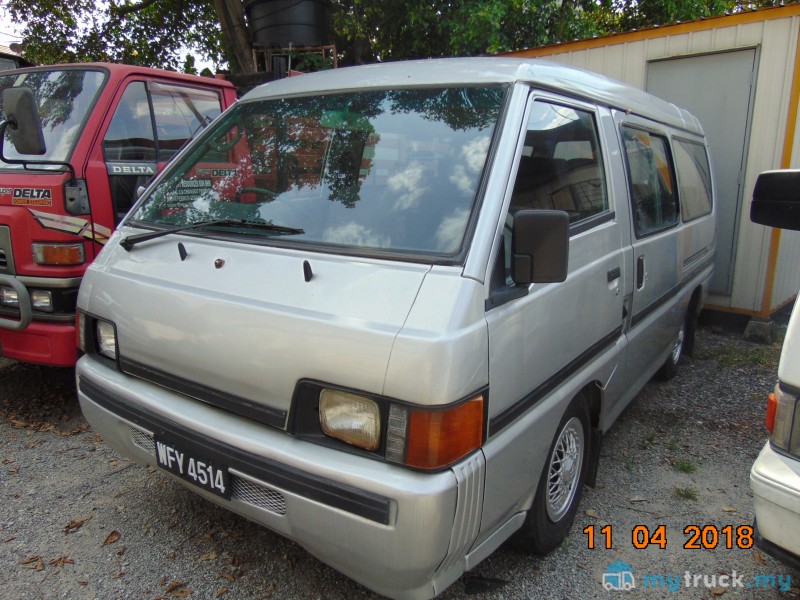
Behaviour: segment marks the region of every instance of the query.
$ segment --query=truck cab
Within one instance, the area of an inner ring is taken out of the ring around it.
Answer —
[[[0,166],[0,356],[20,361],[70,367],[76,363],[75,330],[75,302],[84,271],[100,250],[135,200],[139,187],[145,185],[188,141],[237,98],[232,84],[221,80],[126,65],[88,63],[0,71],[0,92],[22,88],[31,90],[35,126],[23,123],[4,128]],[[36,154],[27,154],[26,139],[42,143]],[[10,122],[5,104],[0,106],[0,122]]]

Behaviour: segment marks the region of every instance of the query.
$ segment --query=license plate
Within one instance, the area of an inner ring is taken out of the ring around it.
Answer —
[[[156,457],[158,466],[203,489],[229,500],[231,494],[229,476],[227,467],[216,464],[205,458],[184,450],[172,442],[155,437]]]

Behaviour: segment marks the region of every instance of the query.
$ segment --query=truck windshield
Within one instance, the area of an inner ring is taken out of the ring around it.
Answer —
[[[127,224],[169,228],[216,220],[235,220],[303,230],[298,235],[282,236],[266,227],[216,228],[198,229],[194,235],[240,235],[267,243],[326,245],[363,252],[416,253],[449,257],[460,252],[505,92],[503,86],[374,91],[285,99],[268,99],[245,102],[219,119],[131,214]]]
[[[105,79],[105,75],[101,71],[71,69],[18,72],[8,71],[0,74],[0,95],[5,88],[26,86],[33,91],[39,110],[46,148],[46,154],[42,156],[20,155],[10,139],[10,132],[6,131],[3,150],[5,157],[15,159],[29,159],[39,161],[53,161],[64,162],[68,160],[81,132],[88,113]],[[0,163],[0,168],[23,168],[23,166]],[[7,118],[0,104],[0,120]]]

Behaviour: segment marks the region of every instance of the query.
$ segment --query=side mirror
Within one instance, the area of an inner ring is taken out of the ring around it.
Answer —
[[[10,132],[12,141],[18,153],[25,155],[42,155],[46,153],[45,142],[36,102],[32,91],[25,87],[3,89],[2,99],[6,120],[2,125],[2,129],[0,133],[4,134],[7,128]]]
[[[760,174],[754,188],[750,214],[750,218],[752,222],[773,227],[794,230],[800,230],[800,170],[779,170],[777,171],[768,171]]]
[[[516,284],[563,282],[567,278],[569,246],[569,217],[566,212],[553,210],[521,210],[514,214],[512,237],[511,276]]]

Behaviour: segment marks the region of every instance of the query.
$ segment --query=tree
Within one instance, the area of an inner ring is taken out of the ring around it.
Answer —
[[[597,33],[595,20],[591,15],[600,8],[594,0],[475,0],[468,2],[452,2],[445,0],[338,0],[334,20],[338,47],[347,48],[358,42],[360,47],[369,44],[373,58],[384,60],[441,56],[489,54],[583,37]]]
[[[443,56],[489,54],[676,22],[771,5],[773,0],[377,0],[331,0],[336,44],[349,63]],[[7,0],[7,12],[14,21],[23,25],[26,59],[39,63],[102,60],[192,70],[192,60],[182,64],[180,50],[187,47],[203,59],[221,65],[227,62],[233,72],[250,73],[255,71],[242,0],[37,0]]]
[[[33,4],[26,0],[7,0],[7,12],[14,21],[23,25],[24,55],[30,61],[43,64],[63,62],[107,61],[175,69],[181,66],[180,50],[185,47],[190,48],[204,59],[220,64],[224,59],[222,53],[222,37],[217,17],[215,3],[228,8],[227,18],[233,23],[231,4],[243,14],[242,4],[237,0],[145,0],[134,3],[101,2],[97,0],[40,0]],[[233,53],[229,60],[236,61]]]

